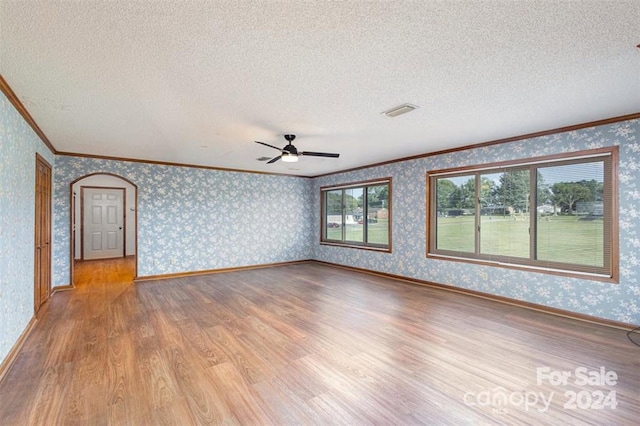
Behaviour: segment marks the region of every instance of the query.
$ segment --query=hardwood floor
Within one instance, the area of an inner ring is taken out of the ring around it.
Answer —
[[[47,424],[279,424],[533,424],[636,424],[640,418],[640,348],[629,341],[624,331],[566,319],[481,299],[318,264],[310,263],[133,284],[118,262],[109,261],[77,266],[78,289],[55,294],[45,306],[39,321],[0,387],[0,423],[4,425]],[[617,373],[616,385],[580,384],[580,369]],[[537,383],[537,367],[548,367],[552,379],[563,370],[572,373],[566,384],[552,385],[547,378]],[[592,402],[615,391],[617,406],[589,409]],[[577,409],[565,408],[573,392],[577,397]],[[551,401],[546,411],[542,399]]]
[[[98,284],[123,283],[132,283],[135,275],[135,256],[128,256],[123,258],[117,258],[101,260],[92,260],[76,261],[74,268],[74,286],[82,288],[88,286],[94,286]]]

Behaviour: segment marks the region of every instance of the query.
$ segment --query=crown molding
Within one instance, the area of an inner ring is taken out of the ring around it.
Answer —
[[[51,142],[37,124],[31,115],[1,74],[0,75],[0,90],[8,99],[14,107],[21,115],[39,137],[41,140],[49,149],[54,154],[58,154],[58,152]]]
[[[213,166],[197,165],[185,163],[172,162],[151,160],[122,157],[99,155],[87,154],[68,152],[63,152],[57,151],[56,155],[106,160],[128,162],[179,167],[193,168],[229,172],[247,173],[252,174],[271,175],[298,178],[310,179],[312,177],[309,176],[259,171],[219,167]]]
[[[100,159],[182,167],[187,167],[221,171],[283,176],[312,179],[340,174],[365,169],[418,159],[495,145],[572,131],[640,118],[640,112],[563,127],[484,142],[448,149],[399,158],[377,163],[311,176],[296,175],[219,167],[140,159],[111,156],[97,155],[58,151],[49,140],[1,74],[0,75],[0,90],[7,98],[53,154],[58,155]]]
[[[312,178],[317,178],[335,175],[365,169],[382,166],[390,164],[441,155],[450,153],[475,149],[539,137],[579,130],[586,128],[595,127],[635,119],[640,119],[640,112],[629,114],[568,126],[510,137],[458,147],[411,156],[403,157],[391,160],[328,173],[312,176]]]

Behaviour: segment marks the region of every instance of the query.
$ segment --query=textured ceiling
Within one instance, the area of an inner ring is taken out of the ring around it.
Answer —
[[[58,151],[301,175],[316,175],[388,160],[632,113],[640,111],[640,1],[418,2],[398,1],[358,2],[124,1],[1,1],[0,6],[0,72]],[[304,157],[297,163],[264,164],[255,158],[275,155],[279,152],[252,142],[258,140],[284,147],[284,133],[298,134],[295,144],[300,150],[340,152],[340,159]],[[383,116],[381,112],[406,101],[421,108],[393,119]]]

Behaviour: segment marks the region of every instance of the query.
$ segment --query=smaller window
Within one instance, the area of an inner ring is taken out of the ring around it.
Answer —
[[[321,243],[391,251],[391,177],[379,180],[355,183],[339,186],[321,188],[322,227],[321,234]]]

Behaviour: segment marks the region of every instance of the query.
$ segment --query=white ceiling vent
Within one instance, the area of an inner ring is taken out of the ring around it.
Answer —
[[[412,111],[418,108],[418,106],[413,104],[405,103],[382,112],[382,114],[383,114],[389,117],[395,117]]]

